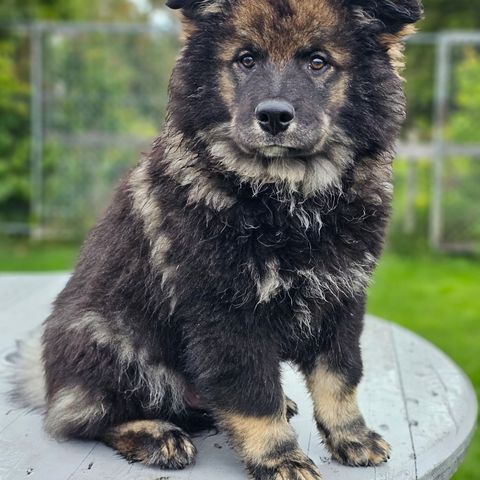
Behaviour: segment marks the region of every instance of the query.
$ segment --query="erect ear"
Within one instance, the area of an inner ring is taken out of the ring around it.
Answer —
[[[423,8],[420,0],[346,0],[349,6],[352,10],[357,22],[363,27],[369,29],[371,32],[385,48],[390,58],[391,64],[399,75],[404,66],[404,41],[407,36],[415,33],[415,28],[413,24],[422,18],[423,14]]]
[[[166,4],[169,8],[175,9],[179,9],[188,7],[195,3],[195,0],[168,0]]]
[[[347,3],[354,8],[355,13],[359,16],[363,16],[366,21],[370,20],[371,22],[376,24],[376,30],[380,33],[396,34],[400,32],[407,26],[413,24],[422,18],[423,12],[422,5],[420,0],[347,0]]]
[[[225,0],[167,0],[167,6],[173,9],[182,9],[187,12],[194,12],[196,11],[206,13],[213,13],[220,10],[222,6],[225,2]]]

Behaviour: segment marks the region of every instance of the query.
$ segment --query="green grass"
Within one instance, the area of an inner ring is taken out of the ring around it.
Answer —
[[[0,271],[7,272],[31,272],[72,270],[79,250],[79,245],[75,243],[45,243],[31,242],[25,239],[13,241],[5,238],[0,238]]]
[[[464,369],[474,383],[478,396],[480,392],[480,260],[423,254],[401,254],[387,253],[381,263],[370,291],[369,312],[394,321],[424,336],[442,349]],[[79,248],[77,244],[31,243],[27,241],[15,242],[0,239],[0,271],[47,271],[68,270],[73,267]],[[480,463],[480,435],[476,435],[466,461],[454,478],[458,480],[475,480],[479,479]]]

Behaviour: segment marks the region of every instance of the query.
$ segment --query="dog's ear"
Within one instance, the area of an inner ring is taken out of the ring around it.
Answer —
[[[406,37],[413,34],[416,30],[414,24],[422,18],[423,14],[423,8],[420,0],[346,0],[360,28],[365,28],[370,31],[372,36],[376,37],[380,43],[386,50],[389,56],[392,65],[399,76],[401,71],[404,67],[404,41]]]
[[[178,9],[187,8],[191,6],[195,3],[196,3],[196,0],[167,0],[167,1],[166,5],[170,8],[174,9]]]
[[[423,15],[423,8],[420,0],[347,0],[347,3],[354,8],[355,14],[367,20],[369,19],[376,24],[376,29],[381,33],[396,34],[400,32],[406,27],[415,23],[421,19]]]
[[[225,2],[225,0],[167,0],[166,4],[169,8],[176,9],[176,10],[181,9],[185,12],[213,12],[220,9]]]

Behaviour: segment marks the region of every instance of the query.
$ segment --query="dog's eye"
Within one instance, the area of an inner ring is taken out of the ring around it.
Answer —
[[[320,71],[324,69],[328,66],[328,64],[326,60],[322,55],[318,53],[315,53],[310,56],[309,61],[309,67],[311,70]]]
[[[247,52],[244,53],[239,56],[238,60],[239,64],[245,68],[248,69],[252,69],[256,64],[255,58],[254,57],[251,53]]]

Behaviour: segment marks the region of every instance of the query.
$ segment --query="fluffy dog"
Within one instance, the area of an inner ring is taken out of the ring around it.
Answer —
[[[22,357],[18,365],[28,369],[30,382],[18,381],[17,394],[28,404],[45,408],[45,428],[53,437],[101,439],[129,460],[167,468],[183,468],[193,462],[196,452],[188,433],[215,424],[225,431],[254,479],[320,479],[316,466],[300,449],[288,418],[296,408],[281,390],[280,361],[293,361],[304,375],[313,400],[316,422],[334,459],[346,465],[375,465],[388,460],[390,446],[366,425],[357,404],[356,389],[363,372],[359,345],[367,286],[382,249],[392,196],[391,169],[395,141],[406,112],[401,80],[402,42],[422,13],[418,0],[169,0],[169,7],[182,9],[186,42],[172,76],[168,113],[164,130],[150,151],[120,184],[110,208],[88,237],[74,273],[45,323],[38,350]],[[32,376],[32,360],[38,374]]]

